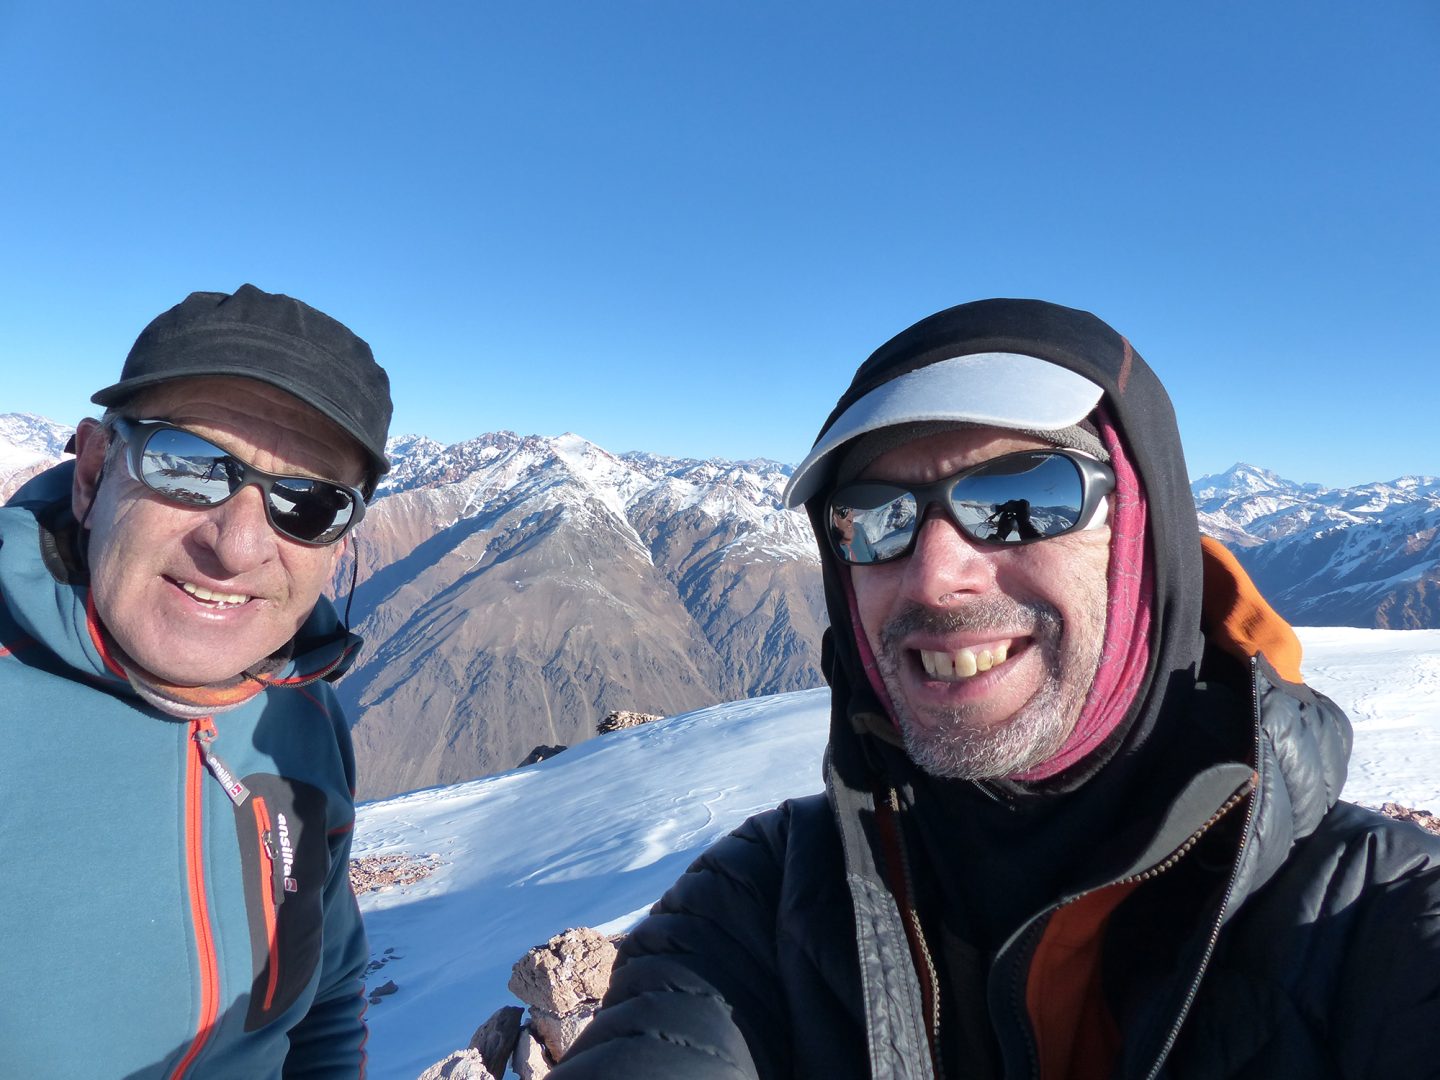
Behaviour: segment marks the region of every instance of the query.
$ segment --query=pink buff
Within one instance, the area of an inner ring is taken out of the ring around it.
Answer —
[[[1125,718],[1148,665],[1150,628],[1154,595],[1152,565],[1146,554],[1146,501],[1144,492],[1117,430],[1102,407],[1094,413],[1100,436],[1109,454],[1116,479],[1111,527],[1112,532],[1108,572],[1109,590],[1105,635],[1099,667],[1078,722],[1062,749],[1045,763],[1025,772],[1012,775],[1009,779],[1029,782],[1053,777],[1083,759],[1107,738]]]
[[[894,727],[899,730],[894,707],[878,670],[877,662],[862,629],[850,574],[850,568],[842,565],[840,575],[845,591],[853,635],[865,675],[879,703]]]

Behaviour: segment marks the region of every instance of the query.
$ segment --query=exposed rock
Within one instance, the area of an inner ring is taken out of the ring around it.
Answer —
[[[396,983],[392,980],[387,980],[384,984],[368,991],[368,996],[371,1004],[378,1004],[383,997],[395,994],[399,989]]]
[[[1399,820],[1413,823],[1431,832],[1440,834],[1440,817],[1429,811],[1412,809],[1394,802],[1387,802],[1380,808],[1380,812],[1385,815]]]
[[[496,1074],[487,1068],[480,1053],[472,1048],[455,1052],[425,1070],[417,1080],[496,1080]]]
[[[530,1029],[543,1044],[551,1059],[561,1061],[581,1032],[588,1026],[597,1011],[593,1008],[587,1008],[562,1016],[553,1014],[541,1008],[532,1006],[530,1010]]]
[[[641,725],[664,718],[660,715],[626,710],[618,710],[609,713],[598,723],[596,731],[600,735]]]
[[[603,935],[590,928],[574,928],[553,937],[544,945],[533,948],[514,966],[508,986],[526,1004],[556,1016],[561,1016],[596,1007],[608,987],[617,952],[615,945]]]
[[[523,767],[543,761],[560,753],[568,748],[564,745],[549,745],[541,744],[532,749],[528,755],[518,763],[517,767]]]
[[[391,886],[412,884],[426,877],[441,865],[440,857],[433,855],[415,857],[398,854],[353,857],[348,868],[352,889],[357,896]]]
[[[491,1075],[504,1077],[507,1063],[524,1080],[536,1080],[547,1075],[591,1021],[608,986],[622,935],[607,937],[589,928],[575,927],[528,951],[513,969],[508,988],[529,1006],[528,1022],[521,1024],[522,1009],[512,1005],[500,1008],[476,1030],[467,1049],[478,1054]],[[435,1068],[453,1061],[454,1054]],[[448,1078],[448,1072],[433,1074]]]
[[[554,1060],[549,1058],[542,1044],[527,1027],[521,1031],[512,1063],[515,1071],[521,1080],[540,1080],[547,1075],[554,1066]]]
[[[469,1049],[479,1052],[487,1068],[497,1077],[502,1076],[507,1063],[514,1054],[520,1036],[523,1010],[516,1006],[502,1006],[476,1030],[469,1044]]]

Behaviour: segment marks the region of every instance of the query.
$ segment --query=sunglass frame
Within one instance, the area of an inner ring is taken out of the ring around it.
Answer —
[[[249,485],[261,488],[267,521],[275,531],[289,540],[312,547],[326,547],[337,543],[352,531],[364,516],[366,507],[365,497],[360,489],[334,480],[300,474],[273,474],[260,469],[203,436],[184,427],[159,418],[136,419],[118,417],[113,420],[114,429],[125,440],[125,460],[130,476],[147,489],[173,505],[193,509],[209,509],[222,505]],[[216,459],[227,459],[237,465],[239,479],[224,497],[212,502],[201,504],[179,499],[155,486],[145,475],[144,456],[151,441],[157,434],[168,430],[178,431],[217,451]],[[308,539],[294,534],[277,522],[272,500],[274,485],[303,480],[328,486],[351,497],[352,515],[336,535],[328,539]]]
[[[824,511],[825,529],[831,548],[843,563],[854,566],[873,566],[901,559],[912,553],[930,506],[938,504],[950,522],[968,539],[985,547],[1012,548],[1056,538],[1086,529],[1105,498],[1115,489],[1115,474],[1109,466],[1086,454],[1065,448],[1036,449],[996,456],[926,484],[910,485],[884,480],[861,480],[848,482],[832,491],[826,500]],[[1027,457],[1058,457],[1069,461],[1076,469],[1081,485],[1081,504],[1075,523],[1057,532],[1014,539],[996,539],[976,535],[957,513],[951,497],[957,485],[968,476],[985,472],[1010,461]],[[895,488],[898,497],[908,493],[916,499],[914,524],[904,548],[880,558],[857,560],[843,550],[834,527],[836,498],[845,491],[861,485]]]

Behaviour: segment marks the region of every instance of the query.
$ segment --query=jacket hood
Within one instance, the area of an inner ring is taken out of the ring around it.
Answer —
[[[4,611],[27,639],[42,645],[65,666],[116,693],[135,695],[128,681],[102,656],[97,630],[89,610],[89,577],[77,540],[78,528],[69,506],[74,461],[67,461],[26,482],[0,511],[0,565],[10,586],[0,598]],[[315,678],[338,679],[352,664],[361,640],[342,626],[330,602],[322,596],[292,641],[290,658],[271,681],[291,685],[308,682]],[[0,648],[12,644],[0,640]]]
[[[1174,411],[1158,378],[1125,338],[1090,313],[1037,300],[993,299],[960,305],[925,318],[884,344],[862,365],[817,436],[817,445],[849,407],[878,387],[904,374],[954,358],[986,353],[1008,353],[1034,357],[1083,376],[1102,389],[1101,406],[1116,427],[1134,466],[1147,503],[1147,555],[1153,574],[1150,664],[1133,700],[1120,744],[1107,744],[1112,755],[1131,761],[1157,724],[1170,680],[1187,672],[1193,682],[1202,652],[1200,536]],[[825,667],[836,701],[832,740],[846,741],[855,713],[878,710],[857,652],[843,568],[824,541],[823,512],[828,480],[806,503],[820,550],[831,628]],[[1066,774],[1071,782],[1086,775],[1087,758]],[[843,768],[847,755],[836,753],[835,764]]]

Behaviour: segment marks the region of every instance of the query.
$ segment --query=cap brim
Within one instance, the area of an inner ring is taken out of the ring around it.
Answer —
[[[966,355],[935,362],[884,383],[851,405],[820,438],[792,475],[783,494],[784,506],[797,509],[821,488],[829,471],[827,459],[835,450],[856,437],[885,427],[919,421],[952,421],[1023,430],[1058,430],[1079,423],[1095,409],[1103,394],[1102,388],[1082,375],[1039,358],[1017,353],[992,352]]]

